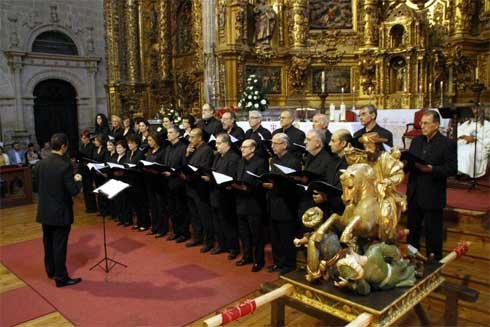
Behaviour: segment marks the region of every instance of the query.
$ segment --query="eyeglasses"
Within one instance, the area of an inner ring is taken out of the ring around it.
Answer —
[[[271,142],[272,144],[277,145],[283,144],[286,142]]]
[[[249,119],[260,119],[260,117],[249,117]]]
[[[241,149],[247,148],[251,148],[254,147],[250,145],[246,146],[243,146],[242,144]]]

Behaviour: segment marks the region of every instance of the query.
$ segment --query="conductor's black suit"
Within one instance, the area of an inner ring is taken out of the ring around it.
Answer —
[[[41,223],[43,227],[43,237],[45,253],[45,267],[49,277],[53,276],[58,280],[62,281],[68,278],[66,263],[67,245],[69,232],[74,219],[72,197],[76,195],[81,189],[81,182],[75,182],[72,166],[69,158],[53,153],[46,158],[38,162],[34,169],[33,179],[34,189],[38,194],[38,203],[37,222]]]

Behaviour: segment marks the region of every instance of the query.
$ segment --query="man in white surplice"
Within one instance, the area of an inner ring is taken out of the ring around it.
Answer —
[[[490,151],[490,122],[484,119],[484,110],[475,106],[473,109],[473,113],[474,117],[467,121],[462,123],[458,127],[458,172],[477,178],[485,175]],[[476,141],[476,159],[475,157],[475,140]],[[474,166],[475,158],[476,160],[476,165]],[[475,168],[475,174],[473,172]]]

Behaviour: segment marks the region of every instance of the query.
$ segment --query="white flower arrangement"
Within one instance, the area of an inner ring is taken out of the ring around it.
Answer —
[[[257,110],[259,108],[259,104],[255,103],[257,104],[254,104],[254,106]]]
[[[265,105],[267,104],[267,101],[264,99],[263,98],[260,102],[260,104]]]

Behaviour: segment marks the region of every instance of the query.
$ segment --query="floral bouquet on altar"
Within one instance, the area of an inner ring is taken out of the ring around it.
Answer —
[[[247,79],[247,84],[240,100],[238,103],[238,108],[241,110],[247,110],[245,111],[256,110],[263,111],[267,110],[269,103],[267,99],[260,89],[260,83],[259,78],[255,75],[250,75]]]

